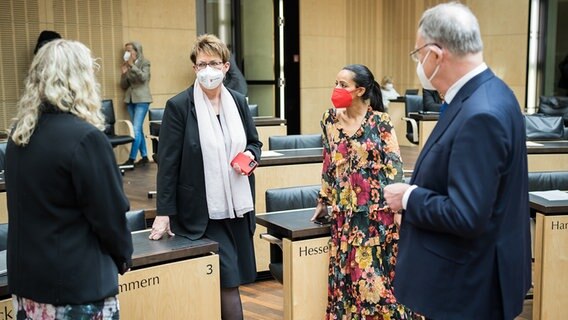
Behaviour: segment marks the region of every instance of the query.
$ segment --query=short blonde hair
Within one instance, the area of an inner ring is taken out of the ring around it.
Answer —
[[[392,78],[389,76],[385,76],[381,81],[381,85],[383,88],[386,84],[391,83],[392,85],[393,81]]]
[[[104,126],[104,118],[101,112],[100,86],[96,79],[94,71],[98,66],[87,47],[80,42],[60,39],[48,43],[38,51],[31,64],[25,83],[24,91],[17,105],[18,111],[15,126],[10,136],[16,145],[23,146],[27,145],[37,125],[43,104],[48,104],[60,111],[70,113],[102,130]]]
[[[225,43],[224,43],[218,38],[214,35],[210,34],[203,34],[197,38],[193,46],[190,57],[193,64],[196,64],[196,59],[198,54],[204,53],[208,55],[216,55],[220,57],[224,63],[228,62],[230,57],[230,53]]]

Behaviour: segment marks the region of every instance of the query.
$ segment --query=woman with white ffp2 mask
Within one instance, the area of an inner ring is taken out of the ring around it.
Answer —
[[[257,131],[244,95],[225,87],[222,81],[230,66],[230,54],[225,44],[215,36],[206,34],[197,38],[190,55],[197,80],[188,88],[167,101],[160,130],[157,183],[157,213],[149,239],[156,240],[175,233],[194,239],[205,237],[219,243],[221,307],[221,318],[225,320],[243,320],[243,314],[239,291],[240,285],[256,281],[256,266],[253,242],[255,219],[252,192],[254,188],[254,174],[246,175],[247,168],[241,168],[238,164],[232,165],[232,161],[238,155],[250,158],[249,166],[260,159],[262,144],[259,140]]]

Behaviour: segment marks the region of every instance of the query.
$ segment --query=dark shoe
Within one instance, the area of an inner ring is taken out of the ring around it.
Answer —
[[[134,164],[136,166],[134,167],[138,167],[145,166],[148,162],[149,164],[149,159],[146,157],[144,157],[142,158]]]
[[[127,161],[119,165],[120,166],[130,166],[134,165],[134,159],[130,159],[130,157]]]

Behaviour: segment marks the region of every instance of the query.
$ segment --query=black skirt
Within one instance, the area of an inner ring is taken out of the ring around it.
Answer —
[[[215,220],[209,219],[207,228],[203,236],[219,243],[220,279],[222,288],[230,288],[237,287],[243,284],[254,282],[256,278],[256,266],[254,248],[248,216],[253,213],[249,212],[242,218]]]

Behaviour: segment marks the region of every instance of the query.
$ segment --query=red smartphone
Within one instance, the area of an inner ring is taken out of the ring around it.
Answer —
[[[242,171],[248,176],[251,174],[258,165],[258,162],[257,162],[241,152],[237,154],[237,155],[231,162],[231,166],[234,166],[235,163],[239,165]]]

